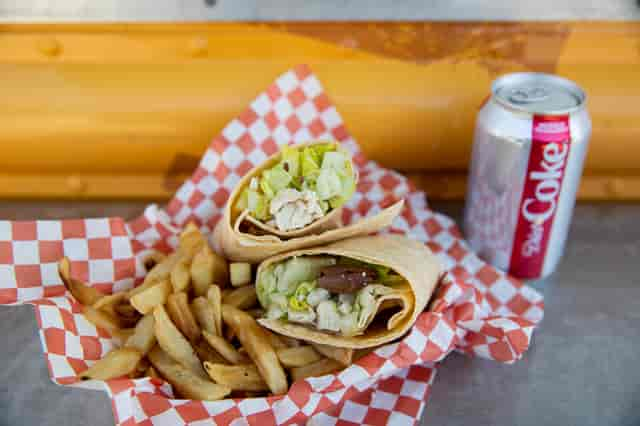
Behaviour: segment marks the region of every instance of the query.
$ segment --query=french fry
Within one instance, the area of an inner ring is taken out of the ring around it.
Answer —
[[[244,355],[239,353],[230,343],[223,338],[219,336],[211,334],[203,330],[202,334],[207,343],[220,355],[227,361],[232,364],[244,364],[250,362],[248,357]]]
[[[113,317],[107,313],[94,308],[92,306],[88,306],[84,305],[82,309],[83,309],[83,313],[86,319],[94,325],[105,330],[110,334],[115,337],[119,337],[120,335],[121,328],[120,324],[117,319]]]
[[[220,364],[226,364],[227,362],[223,357],[208,344],[206,340],[202,339],[197,343],[193,346],[199,359],[203,362],[207,361],[208,362]]]
[[[134,333],[135,329],[133,328],[121,328],[118,330],[113,332],[112,336],[118,339],[122,342],[126,342]]]
[[[212,285],[209,289],[207,293],[207,299],[211,305],[213,310],[215,323],[216,327],[216,332],[218,336],[222,336],[222,305],[220,288],[216,285]]]
[[[309,377],[317,377],[326,375],[336,371],[344,367],[344,366],[337,361],[329,358],[324,358],[316,362],[303,366],[290,369],[290,374],[294,382]]]
[[[200,330],[189,306],[187,294],[184,292],[170,294],[166,303],[166,308],[169,315],[173,322],[184,336],[192,343],[196,342],[200,337]]]
[[[105,295],[97,300],[92,306],[96,309],[101,309],[105,310],[110,313],[115,312],[113,306],[122,302],[126,297],[126,292],[118,292],[110,295]],[[111,309],[108,307],[112,307]]]
[[[325,345],[320,344],[312,343],[313,348],[318,352],[328,358],[334,359],[344,366],[348,366],[352,363],[354,350],[350,348],[342,348]]]
[[[171,271],[175,265],[181,258],[180,252],[176,251],[168,256],[161,262],[155,265],[149,272],[141,285],[128,291],[128,298],[130,298],[154,285],[156,282],[169,279]]]
[[[205,362],[204,367],[211,378],[214,382],[230,387],[234,391],[264,391],[269,389],[263,378],[261,376],[256,366],[252,364],[236,365],[228,365]]]
[[[191,222],[185,228],[179,237],[179,251],[183,259],[186,259],[190,263],[197,252],[201,249],[203,245],[207,244],[206,240],[196,225]]]
[[[318,361],[323,358],[313,347],[306,345],[308,346],[303,346],[280,349],[276,351],[278,358],[284,367],[288,368],[301,367]]]
[[[188,340],[183,336],[170,319],[163,305],[159,305],[154,308],[153,314],[155,321],[154,326],[154,330],[158,344],[170,357],[183,366],[202,378],[208,377]],[[162,374],[162,370],[158,369]]]
[[[134,316],[123,316],[118,313],[115,308],[126,298],[126,292],[118,292],[110,295],[106,295],[93,304],[93,308],[103,311],[113,317],[118,319],[121,327],[134,327],[141,316],[136,311]]]
[[[144,355],[148,353],[156,343],[156,339],[154,329],[154,324],[155,322],[153,314],[150,313],[146,315],[136,324],[133,335],[126,340],[124,347],[132,348],[136,349]]]
[[[163,253],[155,251],[145,256],[142,262],[148,273],[154,267],[158,264],[166,260],[167,256]]]
[[[255,364],[273,394],[278,395],[286,393],[288,389],[287,379],[283,369],[264,329],[248,314],[232,306],[223,304],[222,309],[223,321],[234,330],[239,340]]]
[[[196,253],[191,264],[190,273],[193,286],[193,291],[196,296],[202,296],[206,295],[208,288],[214,283],[213,279],[214,255],[208,244],[204,244],[202,248]]]
[[[251,270],[251,266],[249,263],[240,262],[229,264],[230,282],[233,287],[241,287],[247,285],[251,282],[252,275]]]
[[[72,278],[70,274],[70,262],[67,257],[63,257],[58,264],[58,273],[66,288],[80,304],[87,306],[92,306],[99,300],[105,296],[96,289],[86,284],[79,280]]]
[[[244,286],[235,289],[223,296],[222,300],[223,304],[226,304],[237,308],[241,310],[245,310],[251,308],[256,305],[257,301],[257,296],[255,286]]]
[[[187,290],[191,281],[189,270],[189,264],[187,260],[182,259],[176,263],[170,273],[170,279],[174,292],[179,292]]]
[[[222,399],[231,393],[231,389],[224,385],[216,384],[209,380],[207,375],[205,379],[194,373],[189,369],[176,362],[166,353],[157,346],[149,353],[148,358],[153,366],[172,386],[181,396],[188,399],[212,401]]]
[[[218,334],[214,310],[212,305],[206,297],[195,297],[191,303],[191,309],[194,316],[202,329],[212,334]]]
[[[127,375],[135,371],[137,366],[143,355],[138,350],[131,348],[120,348],[109,352],[106,356],[99,360],[88,369],[79,375],[81,380],[87,380],[91,379],[100,380],[107,380]]]
[[[287,348],[288,346],[282,339],[283,336],[277,335],[269,330],[265,329],[264,330],[266,335],[268,336],[270,344],[274,349],[280,349]]]
[[[130,298],[131,305],[139,312],[144,315],[152,311],[156,306],[163,305],[171,292],[171,283],[167,280],[162,280],[157,282],[152,286],[143,291],[136,294]]]
[[[150,378],[161,379],[161,377],[160,376],[152,365],[151,364],[145,372],[145,376]]]

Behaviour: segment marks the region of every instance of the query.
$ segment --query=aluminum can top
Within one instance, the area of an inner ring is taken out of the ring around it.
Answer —
[[[564,78],[548,74],[527,72],[528,73],[515,73],[509,74],[495,80],[492,86],[492,93],[495,100],[509,110],[532,114],[555,115],[562,115],[569,114],[582,108],[586,101],[586,96],[583,90],[572,82]]]

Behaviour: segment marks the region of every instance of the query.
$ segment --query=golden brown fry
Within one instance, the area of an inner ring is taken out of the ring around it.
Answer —
[[[164,280],[169,280],[171,271],[176,263],[181,259],[181,254],[177,251],[167,256],[165,260],[164,260],[153,267],[145,277],[144,282],[139,286],[128,291],[128,299],[143,291],[153,286],[156,282]]]
[[[203,330],[213,334],[218,334],[215,315],[213,307],[206,297],[201,296],[195,298],[191,303],[191,309],[195,318]]]
[[[247,351],[252,360],[253,360],[272,393],[276,395],[287,393],[288,385],[285,373],[283,369],[264,329],[248,314],[232,306],[223,304],[222,309],[223,319],[225,323],[235,331],[238,338],[242,345]]]
[[[167,256],[163,253],[155,251],[145,256],[142,262],[145,268],[148,272],[154,268],[157,264],[161,263],[166,260]]]
[[[334,372],[344,367],[339,362],[329,358],[325,358],[314,363],[303,366],[290,369],[291,378],[294,382],[308,377],[317,377],[326,375]]]
[[[133,328],[122,328],[118,330],[113,332],[112,336],[118,339],[122,342],[126,342],[134,333],[135,329]]]
[[[107,313],[96,309],[90,306],[85,305],[82,309],[86,319],[97,327],[104,329],[108,332],[113,336],[119,336],[119,332],[121,331],[121,327],[118,320]]]
[[[349,348],[342,348],[319,344],[312,343],[313,348],[318,352],[328,358],[334,359],[344,366],[352,365],[353,355],[353,349]]]
[[[237,262],[235,263],[230,263],[229,266],[230,282],[233,287],[241,287],[247,285],[251,283],[252,277],[251,264],[242,262]]]
[[[209,345],[206,340],[202,339],[197,343],[193,346],[199,359],[203,362],[207,361],[213,363],[226,364],[227,362],[224,358]]]
[[[257,301],[257,297],[255,287],[254,285],[236,288],[227,294],[222,299],[223,303],[237,308],[241,310],[245,310],[251,308],[256,305]]]
[[[99,300],[105,296],[96,289],[81,281],[71,277],[70,272],[70,262],[67,257],[63,257],[58,264],[58,269],[59,275],[66,288],[81,305],[92,306]]]
[[[194,294],[197,296],[202,296],[206,295],[208,288],[214,283],[213,279],[214,255],[208,244],[204,244],[202,248],[197,252],[193,259],[190,270],[191,279],[192,281]]]
[[[88,369],[79,375],[81,380],[87,380],[91,379],[100,380],[107,380],[127,375],[135,371],[136,367],[143,356],[140,352],[135,349],[129,348],[120,348],[109,352],[106,356],[99,360]]]
[[[179,251],[183,259],[186,259],[190,263],[197,252],[201,249],[203,245],[207,244],[206,240],[198,228],[194,223],[189,223],[182,232],[179,237]]]
[[[256,366],[252,364],[236,365],[231,366],[206,362],[204,364],[205,369],[213,381],[217,383],[229,386],[234,391],[264,391],[269,389],[263,378],[260,375]]]
[[[109,307],[113,308],[115,304],[116,305],[122,302],[126,297],[126,292],[119,292],[109,295],[105,295],[97,300],[92,306],[96,309],[102,309],[106,311],[112,313],[116,311],[113,309],[109,309]]]
[[[161,379],[161,377],[160,376],[152,365],[151,364],[145,372],[145,376],[149,377],[150,378]]]
[[[277,356],[284,367],[288,368],[301,367],[318,361],[323,358],[312,346],[300,346],[298,347],[285,348],[277,350]]]
[[[189,263],[184,258],[176,263],[170,273],[170,279],[174,292],[178,292],[185,291],[188,289],[191,279],[189,271]]]
[[[281,335],[277,335],[269,330],[265,329],[264,330],[266,335],[268,336],[270,344],[274,349],[281,349],[286,348],[289,346],[283,340]]]
[[[153,314],[150,313],[146,315],[136,324],[133,335],[126,340],[124,347],[134,348],[141,352],[145,356],[156,343],[154,327],[155,320]]]
[[[222,336],[222,310],[221,305],[222,305],[220,288],[216,285],[212,285],[209,289],[207,293],[207,299],[211,305],[213,310],[215,323],[216,327],[216,333],[218,336]]]
[[[161,304],[154,309],[153,314],[155,321],[154,326],[154,330],[158,344],[168,355],[180,364],[187,368],[195,374],[201,377],[208,377],[188,340],[184,337],[172,322],[163,306]]]
[[[166,308],[169,315],[173,322],[184,336],[192,343],[196,342],[200,337],[200,329],[192,313],[188,303],[188,298],[186,292],[180,292],[169,295],[166,304]]]
[[[136,294],[130,298],[131,305],[139,312],[144,315],[152,311],[156,306],[163,305],[171,292],[171,285],[168,280],[162,280],[157,282],[152,286],[143,291]]]
[[[227,361],[232,364],[245,364],[251,361],[248,357],[240,353],[227,341],[221,337],[216,335],[211,334],[203,330],[202,334],[204,338],[211,347]]]
[[[230,394],[231,390],[228,386],[213,383],[207,376],[203,378],[176,362],[167,354],[157,346],[149,353],[148,357],[153,366],[173,387],[176,392],[181,396],[188,399],[213,401],[221,399]]]

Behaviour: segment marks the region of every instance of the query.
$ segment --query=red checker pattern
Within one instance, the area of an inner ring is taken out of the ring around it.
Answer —
[[[433,300],[433,311],[421,313],[415,325],[400,342],[381,347],[337,374],[303,380],[293,385],[286,396],[210,402],[176,400],[171,397],[170,386],[157,379],[115,380],[103,385],[111,397],[115,424],[189,424],[208,419],[220,424],[302,424],[312,419],[320,424],[384,424],[418,421],[430,393],[438,364],[453,349],[506,363],[518,360],[529,346],[534,328],[542,318],[544,306],[541,295],[479,260],[462,239],[454,221],[429,209],[425,194],[415,189],[405,177],[366,159],[311,69],[303,65],[284,73],[212,140],[192,178],[185,182],[164,209],[150,204],[141,216],[125,224],[121,219],[12,222],[0,222],[0,304],[34,303],[44,352],[55,383],[79,385],[75,375],[113,348],[115,341],[103,330],[98,330],[86,321],[69,294],[59,294],[61,284],[54,269],[60,254],[72,258],[72,274],[107,292],[140,283],[145,272],[141,261],[152,249],[168,253],[176,246],[179,230],[192,220],[205,232],[211,232],[238,178],[286,144],[301,142],[303,137],[338,139],[352,154],[361,179],[357,193],[345,207],[343,216],[346,224],[372,214],[396,200],[405,199],[405,208],[390,230],[423,242],[434,251],[447,271]],[[491,221],[491,216],[504,214],[505,201],[494,205],[480,220]]]

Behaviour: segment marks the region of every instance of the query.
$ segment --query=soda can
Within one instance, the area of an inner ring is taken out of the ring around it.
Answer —
[[[470,245],[482,258],[514,276],[525,279],[545,278],[555,270],[563,253],[591,132],[591,122],[586,107],[585,92],[573,82],[557,76],[541,73],[513,73],[501,77],[493,82],[490,96],[479,112],[476,122],[464,217],[464,229]]]

